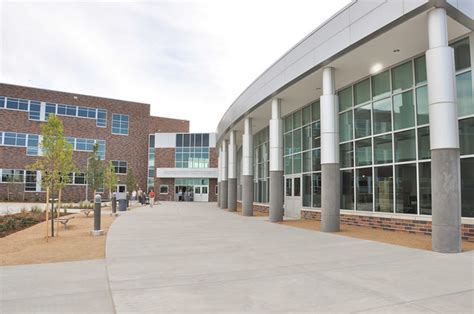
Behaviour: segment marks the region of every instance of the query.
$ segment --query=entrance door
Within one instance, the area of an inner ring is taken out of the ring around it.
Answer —
[[[287,217],[296,218],[300,219],[301,215],[302,200],[301,195],[302,191],[301,190],[301,175],[295,176],[285,176],[285,194],[284,215]]]
[[[117,200],[122,199],[126,199],[126,185],[119,184],[118,183],[116,191],[118,193],[116,194]]]
[[[194,201],[199,202],[208,202],[208,186],[205,186],[201,185],[199,186],[194,186]]]

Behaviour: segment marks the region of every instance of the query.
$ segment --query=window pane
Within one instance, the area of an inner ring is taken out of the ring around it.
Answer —
[[[285,133],[286,132],[291,131],[293,127],[292,128],[293,123],[292,116],[291,114],[284,118]]]
[[[311,149],[312,142],[311,133],[311,125],[309,125],[303,128],[303,137],[302,141],[303,146],[303,150],[307,150]]]
[[[341,168],[352,167],[353,167],[353,142],[348,142],[350,143],[340,144],[340,164]]]
[[[416,168],[416,164],[410,164],[408,165],[395,165],[395,176],[396,184],[395,182],[396,202],[396,213],[402,213],[417,214],[417,189]]]
[[[286,156],[288,157],[284,157],[285,169],[284,173],[287,174],[292,174],[292,156]]]
[[[356,138],[358,138],[368,136],[372,134],[371,129],[371,104],[369,104],[355,109],[355,134]]]
[[[312,148],[319,148],[320,146],[320,123],[319,121],[312,124]]]
[[[415,130],[405,131],[406,132],[395,133],[395,162],[401,162],[406,161],[415,160],[416,156]]]
[[[392,135],[390,134],[374,138],[375,161],[376,164],[392,163]]]
[[[418,159],[421,160],[426,159],[430,159],[431,157],[430,144],[429,127],[425,127],[423,128],[419,128],[418,131]]]
[[[353,114],[352,110],[350,110],[339,115],[339,124],[340,140],[341,142],[353,139]]]
[[[392,90],[395,92],[403,90],[409,88],[413,85],[413,81],[412,66],[411,61],[409,61],[399,66],[392,69]]]
[[[372,96],[375,98],[381,98],[390,95],[390,73],[387,69],[387,71],[383,72],[372,77]]]
[[[360,82],[355,85],[354,86],[354,95],[355,105],[361,104],[370,100],[370,83],[369,78],[365,80]]]
[[[299,154],[293,155],[293,173],[298,174],[296,173],[301,173],[301,164],[302,162],[301,157],[302,157],[300,152]]]
[[[456,78],[457,95],[458,103],[458,116],[460,117],[468,115],[474,114],[474,104],[472,94],[472,76],[470,71],[462,74],[457,75]]]
[[[312,150],[312,165],[313,171],[317,171],[321,170],[321,158],[320,149],[316,149]]]
[[[314,173],[312,176],[313,183],[312,186],[312,192],[313,190],[312,197],[312,206],[315,207],[321,207],[321,186],[322,180],[321,173]]]
[[[414,125],[414,111],[413,92],[409,91],[404,93],[396,95],[393,98],[394,122],[394,129],[396,130],[415,126]]]
[[[469,38],[466,38],[451,45],[454,48],[455,66],[456,71],[464,69],[470,67],[470,53]]]
[[[460,154],[463,155],[467,155],[474,154],[474,118],[470,118],[468,119],[464,119],[459,121],[459,126],[460,146]]]
[[[393,212],[393,171],[392,166],[386,166],[384,167],[376,167],[374,179],[375,179],[375,211],[380,212]]]
[[[415,74],[415,82],[416,84],[423,83],[427,81],[426,66],[426,60],[425,56],[422,56],[414,60]]]
[[[356,170],[357,176],[357,211],[373,211],[373,193],[372,172],[372,168],[365,168]]]
[[[468,158],[466,159],[461,159],[461,192],[462,214],[463,217],[474,217],[474,158]]]
[[[302,135],[301,129],[300,129],[293,131],[293,152],[295,153],[300,152],[302,147],[301,142],[301,133]]]
[[[316,121],[320,120],[320,101],[318,100],[312,104],[312,121]]]
[[[424,214],[431,215],[431,198],[432,200],[431,191],[431,164],[428,162],[424,163],[419,163],[419,180],[420,198],[419,203],[420,201],[420,214]]]
[[[312,169],[311,156],[311,152],[309,151],[303,153],[303,172],[310,172]]]
[[[303,112],[302,117],[303,121],[303,125],[305,125],[311,122],[312,117],[311,114],[311,106],[305,106],[307,107],[303,108]]]
[[[284,136],[284,155],[288,155],[291,154],[292,150],[292,132],[288,133],[287,132]]]
[[[303,175],[303,206],[306,207],[310,207],[311,205],[311,182],[312,180],[311,175]]]
[[[302,117],[301,110],[297,110],[293,115],[293,128],[296,128],[301,126],[302,124]]]
[[[353,210],[354,208],[354,183],[353,170],[345,170],[341,171],[341,209],[348,209]]]
[[[357,166],[370,165],[372,164],[372,154],[371,139],[364,139],[366,140],[361,140],[356,142],[356,164]]]
[[[380,101],[374,102],[373,107],[373,117],[374,121],[373,130],[374,134],[384,133],[392,130],[391,111],[391,100],[392,99],[388,98]]]
[[[427,86],[424,86],[417,89],[416,90],[417,115],[417,119],[418,125],[428,124],[429,122],[429,108],[428,101]]]
[[[352,87],[349,87],[343,90],[338,93],[339,97],[339,111],[342,111],[352,107]]]
[[[292,180],[291,178],[287,178],[286,180],[285,189],[285,195],[288,196],[292,196]]]

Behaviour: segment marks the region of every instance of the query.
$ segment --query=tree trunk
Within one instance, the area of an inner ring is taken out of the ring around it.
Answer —
[[[49,188],[47,188],[46,197],[45,217],[46,233],[46,240],[48,243],[48,224],[49,216],[48,218],[49,204]]]
[[[51,199],[51,237],[54,237],[54,195]]]
[[[60,189],[59,192],[58,199],[57,212],[57,216],[56,231],[56,235],[59,236],[59,225],[60,211],[61,201],[62,193],[62,189]]]

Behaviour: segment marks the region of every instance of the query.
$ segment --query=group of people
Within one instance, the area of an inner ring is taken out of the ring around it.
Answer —
[[[155,200],[155,193],[153,189],[151,190],[150,191],[148,194],[140,189],[139,188],[138,192],[134,190],[133,192],[132,190],[132,198],[131,196],[132,201],[138,201],[139,204],[146,205],[148,201],[149,204],[152,208]]]

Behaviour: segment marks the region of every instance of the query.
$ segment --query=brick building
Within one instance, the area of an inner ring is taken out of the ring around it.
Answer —
[[[92,198],[92,191],[88,191],[84,173],[86,169],[88,156],[94,144],[98,142],[100,157],[113,162],[119,177],[119,188],[125,188],[126,175],[131,169],[138,182],[138,188],[144,189],[155,186],[154,169],[147,168],[150,155],[154,155],[154,149],[149,149],[151,138],[162,132],[175,132],[185,134],[189,133],[189,121],[150,116],[150,104],[112,99],[5,84],[0,85],[0,200],[31,201],[44,201],[45,195],[41,188],[40,172],[27,170],[27,166],[33,163],[41,154],[40,141],[41,125],[47,121],[48,114],[55,114],[62,120],[64,127],[64,134],[73,146],[73,159],[79,171],[71,175],[73,180],[64,190],[64,199],[68,201],[78,201]],[[175,157],[171,155],[157,157],[157,163],[172,164]],[[161,179],[157,179],[157,187]]]

